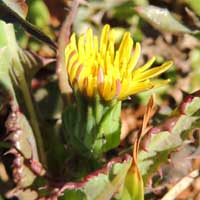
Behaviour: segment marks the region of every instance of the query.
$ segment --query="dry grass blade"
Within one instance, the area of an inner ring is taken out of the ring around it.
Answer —
[[[165,195],[161,200],[172,200],[176,199],[177,196],[184,190],[191,185],[195,178],[197,178],[199,175],[199,170],[195,170],[193,171],[188,175],[181,179],[170,191],[166,194]]]
[[[143,136],[145,135],[147,126],[149,121],[151,117],[153,112],[154,98],[152,95],[147,105],[144,116],[142,126],[142,128],[138,135],[137,140],[136,138],[135,144],[133,150],[133,158],[135,165],[137,162],[137,158],[140,142]]]

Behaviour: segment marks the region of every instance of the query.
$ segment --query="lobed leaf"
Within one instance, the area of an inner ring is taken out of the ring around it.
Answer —
[[[139,162],[139,166],[145,183],[147,183],[148,179],[151,175],[157,171],[160,165],[168,162],[168,158],[170,154],[183,144],[184,140],[193,129],[200,127],[200,96],[196,95],[188,95],[181,105],[176,113],[176,115],[172,114],[172,116],[167,119],[164,123],[158,126],[151,129],[148,134],[148,138],[146,138],[145,149],[140,151],[138,156]]]
[[[39,160],[37,150],[38,150],[33,131],[26,117],[20,110],[26,110],[24,109],[31,106],[30,95],[28,98],[27,93],[28,85],[25,79],[24,71],[21,63],[19,59],[18,50],[19,50],[15,38],[13,26],[11,24],[7,24],[2,21],[0,21],[0,87],[1,91],[0,98],[5,99],[8,108],[5,117],[6,123],[1,125],[6,129],[3,134],[5,141],[9,141],[11,145],[7,147],[3,147],[7,150],[6,154],[12,154],[13,156],[12,166],[8,166],[8,163],[4,163],[7,167],[12,168],[12,177],[15,184],[16,188],[11,191],[7,195],[15,196],[24,195],[22,191],[27,187],[29,187],[35,180],[36,176],[43,176],[45,172]],[[22,99],[26,102],[26,106],[19,103],[23,102]],[[29,117],[33,117],[33,113],[29,113]],[[21,91],[22,96],[18,95]],[[21,106],[19,110],[19,104],[24,106]]]
[[[82,180],[84,181],[73,183],[67,183],[61,187],[59,192],[57,194],[62,200],[70,198],[74,200],[108,200],[112,198],[116,199],[120,199],[121,193],[121,189],[123,186],[125,177],[127,172],[130,167],[131,163],[131,159],[132,160],[130,156],[123,158],[116,158],[112,160],[103,168],[89,175]],[[64,193],[64,197],[60,194]]]

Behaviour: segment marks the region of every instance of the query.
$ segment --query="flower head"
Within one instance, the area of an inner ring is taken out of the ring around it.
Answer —
[[[133,46],[133,41],[129,32],[125,33],[118,49],[115,49],[115,45],[114,32],[109,25],[105,25],[102,31],[100,41],[98,41],[98,37],[94,35],[92,29],[88,29],[87,34],[80,36],[77,42],[75,34],[71,35],[70,41],[66,48],[65,55],[68,75],[70,83],[73,88],[76,83],[79,91],[87,97],[92,98],[97,92],[104,101],[109,101],[115,98],[120,100],[137,93],[143,91],[165,84],[168,80],[153,83],[150,78],[157,76],[167,70],[172,65],[171,61],[166,62],[160,66],[149,69],[155,60],[155,56],[141,67],[136,67],[141,53],[141,48],[139,43],[135,44],[134,52],[132,54]]]

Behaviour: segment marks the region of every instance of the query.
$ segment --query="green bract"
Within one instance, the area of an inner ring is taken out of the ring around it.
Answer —
[[[92,157],[96,158],[102,155],[102,153],[106,152],[111,149],[116,147],[119,145],[121,128],[120,116],[121,112],[121,101],[114,100],[110,102],[103,102],[97,94],[96,97],[93,101],[87,101],[84,97],[79,95],[77,91],[76,96],[76,102],[66,108],[63,114],[64,130],[64,134],[66,143],[70,145],[76,152],[87,157]]]

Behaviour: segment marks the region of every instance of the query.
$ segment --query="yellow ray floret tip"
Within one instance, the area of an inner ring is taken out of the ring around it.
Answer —
[[[151,81],[151,79],[159,75],[169,69],[173,64],[170,60],[159,66],[150,68],[155,60],[155,56],[147,62],[147,63],[140,67],[137,66],[141,53],[141,47],[138,41],[133,49],[133,41],[129,32],[126,32],[123,37],[118,49],[115,47],[114,32],[109,25],[105,25],[103,28],[100,39],[94,35],[92,29],[89,28],[86,34],[80,36],[77,40],[75,34],[72,34],[70,41],[65,50],[65,58],[67,71],[70,83],[72,87],[78,86],[79,92],[89,98],[93,98],[98,93],[103,100],[108,101],[115,99],[122,100],[133,94],[166,84],[170,80],[167,80],[156,82]]]

